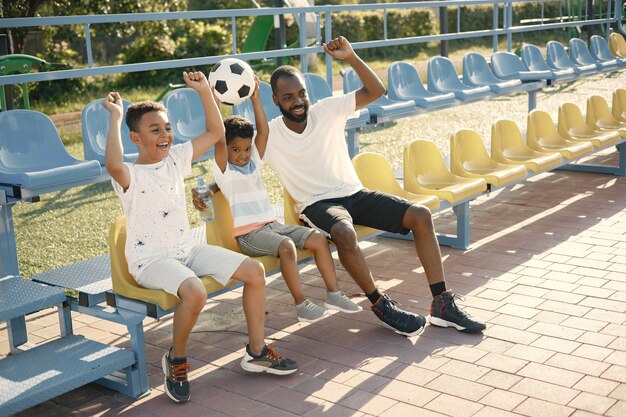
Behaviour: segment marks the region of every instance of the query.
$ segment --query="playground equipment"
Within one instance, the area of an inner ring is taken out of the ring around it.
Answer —
[[[35,65],[41,69],[60,68],[68,68],[68,64],[58,63],[51,63],[39,58],[33,56],[22,54],[0,55],[0,76],[18,74],[25,74],[31,71]],[[23,105],[24,109],[29,109],[30,106],[27,83],[21,83]],[[5,111],[8,109],[7,104],[7,95],[5,89],[6,88],[0,88],[0,111]]]

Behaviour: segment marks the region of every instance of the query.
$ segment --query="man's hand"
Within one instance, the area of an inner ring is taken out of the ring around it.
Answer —
[[[109,92],[103,100],[103,106],[110,112],[112,116],[116,115],[121,117],[123,114],[123,102],[121,97],[118,92]]]
[[[199,92],[204,90],[211,91],[208,81],[205,75],[199,71],[194,72],[183,72],[183,78],[187,86]]]
[[[344,60],[354,57],[355,53],[351,45],[347,39],[342,36],[337,37],[327,43],[322,44],[324,51],[332,57]]]

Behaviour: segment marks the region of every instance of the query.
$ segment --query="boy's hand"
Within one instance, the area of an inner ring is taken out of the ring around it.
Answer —
[[[354,55],[356,55],[351,45],[347,39],[342,36],[337,37],[327,43],[322,44],[324,51],[332,57],[344,60],[348,59]]]
[[[255,87],[254,91],[250,97],[251,100],[256,100],[260,99],[260,81],[257,75],[255,73]]]
[[[103,106],[113,115],[117,115],[121,116],[123,113],[123,102],[121,97],[118,92],[109,92],[103,100]]]
[[[206,90],[210,91],[210,87],[207,79],[205,75],[199,71],[194,72],[183,72],[183,78],[187,86],[199,92]]]
[[[192,197],[193,195],[192,201],[195,209],[199,211],[203,211],[206,207],[206,203],[204,201],[199,195],[195,189],[192,189]]]

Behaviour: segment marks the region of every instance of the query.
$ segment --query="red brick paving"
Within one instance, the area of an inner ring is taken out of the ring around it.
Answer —
[[[238,367],[246,338],[242,333],[206,332],[208,323],[199,326],[190,343],[192,400],[183,406],[171,403],[163,393],[159,359],[169,344],[171,319],[145,321],[151,393],[136,401],[91,383],[24,412],[20,416],[258,416],[429,416],[477,417],[536,416],[541,417],[626,416],[626,182],[626,178],[584,173],[556,172],[482,198],[472,204],[471,249],[465,252],[442,247],[449,285],[464,296],[467,311],[488,321],[488,329],[481,335],[469,335],[430,326],[419,337],[405,338],[380,327],[363,296],[356,298],[367,310],[354,315],[334,314],[319,323],[308,325],[297,323],[286,286],[278,276],[270,276],[268,291],[267,339],[275,339],[280,351],[300,361],[301,370],[288,378],[247,374]],[[377,237],[361,245],[379,285],[406,308],[427,315],[430,301],[425,279],[411,242]],[[114,344],[128,345],[123,329],[100,320],[74,314],[75,332]],[[228,329],[243,331],[239,295],[231,293],[206,304],[205,318],[232,316]],[[54,312],[47,310],[29,317],[28,328],[41,340],[58,335]],[[318,302],[323,293],[322,281],[313,265],[305,265],[305,292]],[[359,293],[356,284],[340,269],[341,288],[349,294]],[[444,213],[434,220],[440,230],[454,229],[451,215]],[[0,333],[0,354],[7,352],[6,331]]]

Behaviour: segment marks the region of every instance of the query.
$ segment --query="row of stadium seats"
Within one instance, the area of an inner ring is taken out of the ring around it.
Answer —
[[[579,76],[595,74],[602,71],[612,71],[626,66],[626,58],[616,58],[610,53],[608,43],[601,36],[592,36],[589,50],[581,39],[571,39],[569,58],[563,45],[555,41],[549,41],[546,47],[547,57],[545,61],[539,47],[529,44],[522,46],[521,59],[512,53],[498,52],[491,55],[491,66],[481,54],[469,53],[463,57],[462,77],[459,77],[452,61],[442,56],[432,57],[428,62],[427,87],[422,84],[419,73],[413,65],[403,62],[393,62],[388,69],[388,93],[358,112],[357,116],[349,119],[346,125],[346,131],[351,132],[367,126],[414,115],[420,112],[444,108],[500,95],[505,95],[543,88],[545,82],[571,80]],[[177,143],[188,141],[204,130],[204,116],[199,96],[193,90],[182,88],[168,93],[163,101],[168,110]],[[108,112],[101,106],[101,100],[95,100],[83,108],[82,121],[85,159],[92,159],[104,164],[104,153],[108,123]],[[316,74],[306,73],[305,78],[309,99],[312,104],[333,94],[330,87],[324,78]],[[280,110],[273,104],[271,87],[262,81],[260,88],[260,96],[268,121],[280,115]],[[125,151],[125,160],[130,161],[137,157],[137,148],[130,140],[128,128],[123,124],[122,138]],[[361,83],[356,73],[350,69],[344,73],[344,93],[360,89]],[[233,112],[255,121],[251,103],[247,101],[233,108]],[[210,158],[211,151],[198,160]],[[125,101],[125,108],[131,103]]]

